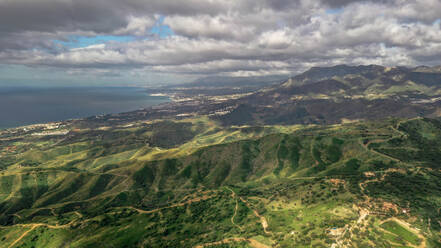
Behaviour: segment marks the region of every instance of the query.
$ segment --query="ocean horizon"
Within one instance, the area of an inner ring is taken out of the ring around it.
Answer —
[[[72,119],[84,118],[97,115],[110,114],[132,111],[171,101],[167,96],[150,95],[148,89],[136,87],[53,87],[47,88],[35,87],[0,87],[0,129],[11,128],[34,124],[61,121]]]

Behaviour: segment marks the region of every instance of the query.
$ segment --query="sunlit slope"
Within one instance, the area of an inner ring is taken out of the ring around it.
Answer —
[[[440,225],[441,189],[439,165],[441,154],[441,121],[430,119],[395,120],[327,126],[289,126],[235,127],[223,128],[204,117],[179,121],[160,121],[148,123],[137,123],[129,126],[76,130],[65,136],[41,136],[23,135],[2,140],[0,183],[0,247],[87,247],[91,246],[130,247],[191,247],[204,245],[238,247],[311,247],[328,247],[334,244],[338,247],[438,247]]]

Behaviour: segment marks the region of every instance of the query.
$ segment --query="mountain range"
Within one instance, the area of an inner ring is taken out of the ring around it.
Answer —
[[[303,247],[441,247],[441,122],[440,116],[441,85],[441,71],[439,67],[419,67],[415,68],[342,65],[328,68],[313,68],[297,76],[232,95],[214,95],[216,89],[206,86],[206,95],[181,92],[183,100],[131,112],[0,130],[0,247]]]
[[[432,117],[439,116],[440,112],[441,88],[441,73],[438,67],[419,67],[410,69],[401,67],[391,68],[373,65],[367,66],[352,66],[340,65],[335,67],[325,68],[312,68],[304,73],[290,79],[285,83],[265,89],[243,98],[237,99],[234,103],[236,107],[234,111],[220,118],[225,124],[248,124],[252,123],[269,124],[332,124],[347,121],[381,119],[388,117],[397,117],[410,118],[418,116]],[[246,118],[239,117],[243,112],[247,112]]]

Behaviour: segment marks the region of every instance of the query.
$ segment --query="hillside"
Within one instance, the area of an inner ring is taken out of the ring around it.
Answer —
[[[441,0],[64,0],[0,0],[0,248],[441,248]]]
[[[226,125],[235,125],[259,123],[264,124],[332,124],[357,120],[380,120],[388,117],[411,118],[419,116],[436,117],[441,114],[441,74],[437,67],[420,67],[414,68],[394,67],[388,68],[376,65],[366,66],[352,66],[340,65],[335,67],[319,68],[312,68],[280,85],[260,91],[228,103],[234,109],[227,114],[216,117]]]
[[[323,126],[314,125],[224,126],[206,117],[176,120],[133,121],[129,124],[98,126],[92,122],[88,128],[59,124],[39,125],[23,128],[5,130],[0,132],[0,247],[255,247],[440,247],[440,235],[441,177],[439,161],[441,154],[441,121],[436,119],[394,119]],[[332,87],[341,87],[338,82]]]
[[[370,66],[352,66],[341,65],[333,67],[321,67],[313,68],[284,82],[273,85],[270,81],[264,88],[256,89],[237,88],[238,92],[229,92],[229,88],[194,88],[185,88],[175,91],[171,89],[157,92],[172,95],[176,101],[136,111],[111,115],[97,116],[78,120],[64,121],[64,125],[81,128],[100,127],[129,124],[138,121],[151,121],[159,119],[175,119],[196,118],[200,116],[208,116],[211,120],[219,122],[225,127],[233,125],[289,125],[300,124],[304,125],[315,124],[323,125],[338,124],[357,121],[382,120],[389,117],[402,118],[411,118],[420,117],[435,118],[441,116],[441,73],[438,67],[415,67],[417,68]]]

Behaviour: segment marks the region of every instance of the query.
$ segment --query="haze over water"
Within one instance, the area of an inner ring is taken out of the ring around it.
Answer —
[[[131,87],[108,87],[80,88],[76,87],[74,88],[0,88],[0,128],[8,128],[32,124],[86,117],[95,115],[117,113],[131,111],[170,101],[168,97],[154,96],[150,96],[146,89]]]

